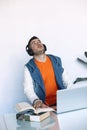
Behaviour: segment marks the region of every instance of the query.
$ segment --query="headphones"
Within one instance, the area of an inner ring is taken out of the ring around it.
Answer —
[[[35,55],[34,54],[33,50],[29,47],[29,43],[26,47],[26,52],[31,56]],[[45,44],[43,44],[44,48],[44,53],[47,49],[47,48]]]

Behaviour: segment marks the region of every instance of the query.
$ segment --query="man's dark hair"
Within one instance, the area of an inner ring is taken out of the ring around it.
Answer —
[[[33,37],[32,36],[28,42],[28,46],[29,46],[31,41],[35,39],[40,39],[38,37],[34,36]]]

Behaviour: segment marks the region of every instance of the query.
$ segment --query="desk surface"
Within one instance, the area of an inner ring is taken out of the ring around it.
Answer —
[[[56,114],[51,112],[51,116],[44,120],[40,122],[34,122],[24,121],[20,121],[16,120],[16,115],[14,114],[5,114],[3,118],[3,122],[4,122],[3,124],[1,119],[0,122],[0,123],[5,125],[1,126],[0,127],[1,129],[0,130],[5,130],[6,127],[6,130],[87,130],[87,109],[81,109],[83,110],[74,111],[66,113],[56,115]]]
[[[81,109],[81,110],[69,112],[67,113],[61,114],[57,116],[58,118],[59,123],[60,127],[60,130],[87,130],[87,109]]]

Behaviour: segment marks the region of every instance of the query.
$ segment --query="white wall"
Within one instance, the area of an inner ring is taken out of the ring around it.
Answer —
[[[27,100],[27,99],[23,92],[23,71],[24,65],[29,59],[30,58],[25,51],[25,47],[30,37],[34,35],[38,36],[42,41],[42,42],[46,44],[48,49],[47,53],[51,53],[60,56],[62,59],[64,67],[66,68],[72,79],[73,81],[76,77],[80,76],[84,76],[83,77],[87,76],[87,66],[81,64],[75,59],[80,55],[84,56],[84,51],[87,51],[87,1],[85,0],[51,0],[0,0],[0,114],[11,112],[14,112],[14,107],[17,102]]]

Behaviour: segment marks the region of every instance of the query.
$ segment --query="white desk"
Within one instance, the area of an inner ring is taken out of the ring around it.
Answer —
[[[51,113],[51,117],[46,119],[43,121],[39,123],[35,122],[24,121],[20,121],[16,120],[16,118],[15,114],[5,114],[3,120],[3,124],[1,119],[0,121],[2,122],[0,123],[4,125],[0,127],[1,128],[0,130],[87,130],[87,109],[83,109],[81,110],[75,111],[67,113],[59,114],[57,115],[53,113]]]
[[[87,130],[87,109],[84,109],[80,110],[71,112],[58,115],[57,116],[59,122],[60,128],[60,130]]]

